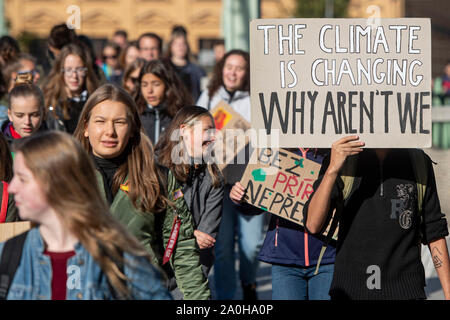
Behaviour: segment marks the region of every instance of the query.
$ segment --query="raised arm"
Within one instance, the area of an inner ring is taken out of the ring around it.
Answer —
[[[332,190],[338,176],[339,172],[343,166],[347,157],[353,155],[359,154],[363,150],[364,142],[358,141],[360,137],[356,136],[343,137],[332,145],[330,162],[328,167],[317,190],[313,194],[309,204],[306,225],[307,229],[312,233],[317,233],[321,231],[326,220],[330,206]]]

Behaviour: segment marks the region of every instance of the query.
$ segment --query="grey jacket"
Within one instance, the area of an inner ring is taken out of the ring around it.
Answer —
[[[212,180],[207,168],[196,171],[193,180],[184,184],[183,188],[184,198],[189,208],[193,215],[195,229],[206,233],[216,238],[218,231],[221,218],[222,206],[222,202],[224,194],[224,186],[222,181],[219,187],[213,187]]]
[[[224,193],[224,184],[222,180],[219,187],[213,187],[212,183],[212,179],[207,169],[203,169],[196,172],[193,179],[184,184],[183,189],[184,197],[189,209],[193,215],[194,221],[194,229],[206,233],[216,239],[218,232],[221,219]],[[200,262],[202,265],[203,274],[207,277],[214,262],[214,247],[200,250]]]

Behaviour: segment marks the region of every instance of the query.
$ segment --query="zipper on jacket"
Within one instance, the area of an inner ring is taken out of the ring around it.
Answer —
[[[383,177],[383,167],[381,163],[380,166],[380,180],[381,184],[380,189],[380,197],[383,197],[384,196],[384,192]]]
[[[160,117],[159,110],[155,109],[155,137],[154,135],[155,143],[153,144],[156,144],[159,139],[160,127]]]
[[[277,246],[278,233],[279,229],[279,218],[277,218],[276,221],[276,228],[275,239],[274,241],[276,242],[274,244],[276,248]]]

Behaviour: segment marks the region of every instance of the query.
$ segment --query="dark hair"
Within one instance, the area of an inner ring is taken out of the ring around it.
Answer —
[[[7,35],[0,37],[0,56],[3,61],[4,64],[6,64],[12,60],[15,60],[20,52],[20,48],[18,42],[12,37]]]
[[[48,44],[52,47],[61,50],[66,44],[74,42],[78,42],[77,36],[74,30],[69,28],[68,27],[65,23],[57,25],[56,25],[51,29],[50,34],[48,40]]]
[[[13,176],[13,162],[10,149],[8,144],[3,134],[0,134],[0,160],[1,158],[0,165],[0,177],[1,181],[10,182]]]
[[[116,30],[114,34],[114,36],[122,36],[126,38],[128,38],[128,35],[126,31],[122,29],[118,30]]]
[[[193,125],[195,121],[199,120],[204,117],[209,117],[214,125],[214,120],[210,112],[205,108],[198,106],[186,106],[179,110],[171,122],[169,126],[162,135],[155,148],[155,153],[158,158],[158,162],[172,171],[177,180],[184,182],[188,180],[190,165],[185,158],[183,159],[186,161],[179,164],[174,164],[172,156],[175,154],[181,157],[187,157],[184,143],[180,143],[182,138],[179,131],[181,125],[185,125],[189,126]],[[214,163],[207,163],[206,166],[212,179],[213,186],[217,187],[223,179],[221,172],[217,165]]]
[[[222,59],[217,63],[214,69],[212,77],[209,85],[208,86],[208,93],[210,100],[220,87],[224,85],[223,80],[223,69],[225,65],[226,59],[232,55],[238,55],[244,58],[246,62],[246,73],[242,87],[238,90],[246,91],[250,91],[250,58],[248,52],[239,49],[235,49],[226,53]]]
[[[116,54],[116,57],[118,60],[121,52],[121,49],[119,45],[113,42],[108,42],[103,48],[102,53],[102,57],[104,49],[108,47],[113,48]],[[105,60],[104,58],[103,60]]]
[[[172,30],[171,34],[172,36],[176,36],[181,35],[186,37],[187,35],[187,31],[184,26],[180,25],[175,25]]]
[[[158,45],[159,53],[162,54],[162,50],[163,42],[162,38],[157,35],[158,34],[152,33],[145,33],[138,37],[137,44],[139,50],[140,48],[140,42],[143,38],[147,37],[152,38],[158,41]]]
[[[162,80],[165,85],[164,99],[163,100],[168,113],[172,117],[185,105],[192,104],[192,98],[173,69],[169,62],[158,60],[153,60],[145,63],[140,72],[135,94],[135,99],[140,115],[145,110],[147,103],[141,92],[141,87],[142,79],[145,74],[151,73]]]
[[[128,90],[128,88],[126,88],[126,83],[131,74],[132,73],[136,70],[142,68],[146,61],[143,59],[138,57],[134,62],[128,65],[124,71],[122,81],[122,86],[127,92]],[[130,92],[129,91],[130,95],[135,95],[135,93],[134,92]],[[136,88],[137,87],[137,83],[135,83]]]

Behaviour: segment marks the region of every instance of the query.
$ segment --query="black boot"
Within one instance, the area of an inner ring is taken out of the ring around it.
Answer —
[[[243,283],[242,282],[243,296],[243,300],[246,301],[254,301],[258,300],[256,290],[256,283],[246,285]]]

